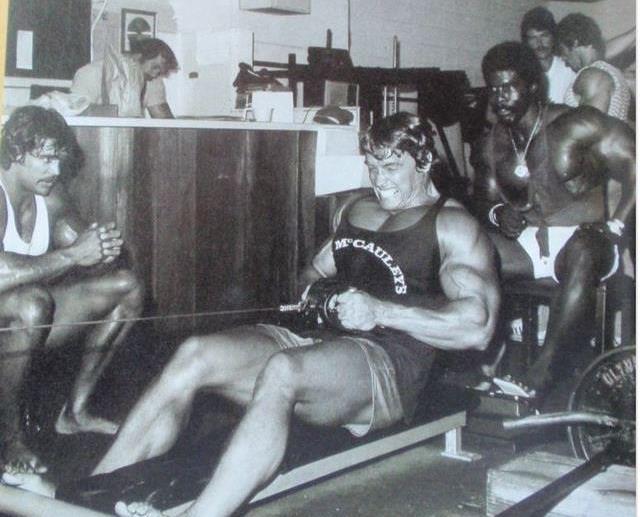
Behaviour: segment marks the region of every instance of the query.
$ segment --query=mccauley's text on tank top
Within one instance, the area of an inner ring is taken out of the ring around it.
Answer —
[[[392,275],[394,280],[394,287],[396,294],[407,294],[407,285],[405,280],[405,276],[401,269],[397,264],[392,255],[390,254],[381,247],[373,242],[362,239],[344,238],[334,240],[334,251],[349,247],[356,249],[365,251],[376,257],[389,271]]]

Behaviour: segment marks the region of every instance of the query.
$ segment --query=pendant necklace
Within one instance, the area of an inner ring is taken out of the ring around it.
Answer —
[[[542,118],[543,109],[539,106],[538,116],[529,136],[523,152],[518,150],[513,135],[511,128],[509,126],[509,132],[513,148],[517,158],[517,164],[514,170],[514,174],[519,178],[530,178],[530,172],[526,160],[526,156],[531,143],[540,126]]]

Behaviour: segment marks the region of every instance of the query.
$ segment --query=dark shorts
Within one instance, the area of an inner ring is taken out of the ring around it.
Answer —
[[[395,368],[388,354],[380,345],[366,338],[344,335],[339,339],[351,342],[355,346],[359,346],[366,357],[371,375],[372,411],[368,424],[347,424],[343,426],[354,435],[359,437],[366,435],[369,431],[387,427],[404,419],[404,414],[397,384]],[[265,324],[257,324],[256,329],[275,340],[282,349],[302,347],[321,343],[323,339],[311,337],[302,337],[283,327]]]

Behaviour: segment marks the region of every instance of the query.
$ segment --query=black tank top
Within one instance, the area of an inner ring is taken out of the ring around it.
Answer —
[[[442,292],[439,280],[440,256],[436,230],[436,217],[447,198],[441,197],[435,204],[427,209],[423,216],[410,226],[401,230],[384,232],[368,230],[354,226],[349,221],[348,209],[344,213],[332,244],[333,254],[337,270],[337,278],[382,300],[414,306],[419,305],[420,299]],[[396,376],[406,418],[410,419],[414,414],[418,396],[426,384],[428,373],[434,358],[436,349],[400,331],[377,327],[370,332],[354,332],[381,345],[388,353],[396,370]]]

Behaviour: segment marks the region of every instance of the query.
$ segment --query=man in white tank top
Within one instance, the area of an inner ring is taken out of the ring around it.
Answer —
[[[1,460],[5,473],[32,471],[43,472],[47,468],[27,446],[19,419],[20,393],[34,350],[60,346],[84,336],[86,341],[80,369],[67,403],[63,406],[56,423],[57,433],[68,434],[81,432],[116,433],[117,424],[88,413],[88,400],[116,345],[121,342],[131,324],[117,321],[135,317],[140,313],[142,301],[141,287],[132,272],[113,263],[121,253],[123,241],[114,223],[86,225],[79,219],[59,180],[62,164],[78,152],[74,134],[61,116],[54,111],[31,106],[16,109],[4,126],[0,143],[0,299],[0,406],[0,441],[4,446]],[[88,326],[72,323],[101,319],[105,323]]]
[[[572,86],[567,91],[565,95],[565,104],[574,107],[581,105],[587,105],[592,106],[609,115],[624,121],[627,120],[631,99],[631,91],[621,71],[612,65],[604,61],[606,46],[599,27],[593,19],[579,13],[571,13],[561,20],[558,25],[558,37],[561,56],[577,74]]]

